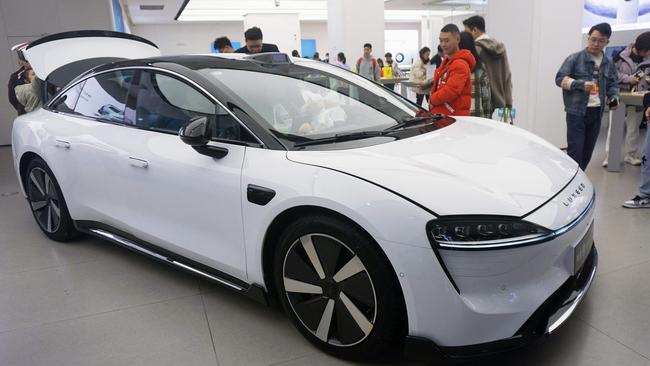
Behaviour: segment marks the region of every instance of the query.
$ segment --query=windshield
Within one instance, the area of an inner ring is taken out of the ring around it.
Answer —
[[[310,62],[298,62],[293,64],[275,65],[266,72],[231,69],[202,69],[202,73],[207,76],[225,92],[244,101],[263,120],[258,122],[280,138],[294,142],[302,142],[353,133],[384,130],[416,115],[417,107],[381,86],[349,72],[324,63]]]

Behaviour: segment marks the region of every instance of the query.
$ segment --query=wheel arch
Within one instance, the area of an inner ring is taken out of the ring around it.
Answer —
[[[396,271],[392,263],[384,250],[367,230],[349,217],[331,209],[319,206],[309,205],[302,205],[289,208],[283,211],[274,218],[266,231],[263,242],[262,251],[262,270],[267,291],[270,299],[273,304],[277,304],[276,287],[273,276],[273,271],[274,255],[278,244],[278,240],[284,229],[291,223],[300,218],[310,215],[324,215],[339,219],[352,225],[370,240],[375,246],[384,260],[390,265],[391,272],[398,288],[402,311],[402,318],[405,329],[408,329],[408,319],[406,303],[404,293]]]
[[[20,183],[23,190],[26,195],[26,188],[25,181],[28,164],[35,158],[39,158],[45,161],[41,156],[36,153],[31,151],[26,151],[28,152],[23,153],[20,159],[19,164],[19,173]]]

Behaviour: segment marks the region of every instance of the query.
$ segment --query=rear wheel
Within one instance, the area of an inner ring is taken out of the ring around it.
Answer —
[[[39,158],[34,158],[28,165],[24,178],[25,187],[28,201],[33,215],[41,230],[51,239],[58,241],[67,241],[75,236],[77,232],[69,215],[66,204],[59,186],[53,174],[45,162]]]
[[[326,216],[305,217],[290,225],[281,237],[281,243],[275,259],[275,278],[281,302],[300,331],[312,342],[327,352],[339,357],[356,360],[375,358],[394,348],[404,335],[403,309],[400,291],[391,266],[379,251],[374,242],[348,222]]]

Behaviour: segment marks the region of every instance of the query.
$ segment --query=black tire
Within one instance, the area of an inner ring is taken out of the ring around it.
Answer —
[[[57,181],[52,172],[45,162],[40,158],[33,158],[29,163],[24,175],[23,180],[28,202],[33,215],[38,225],[46,236],[53,240],[63,242],[71,239],[78,235],[68,211],[64,197]]]
[[[405,335],[406,325],[403,297],[392,267],[374,241],[352,224],[344,220],[324,215],[302,217],[288,226],[280,237],[274,260],[274,278],[279,299],[295,325],[308,340],[329,354],[349,360],[370,360],[397,351]],[[313,260],[314,254],[318,260],[318,265]]]

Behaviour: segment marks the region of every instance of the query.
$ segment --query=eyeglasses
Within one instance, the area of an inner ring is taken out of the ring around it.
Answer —
[[[597,38],[591,37],[587,39],[591,43],[604,45],[608,43],[609,40],[604,38]]]

